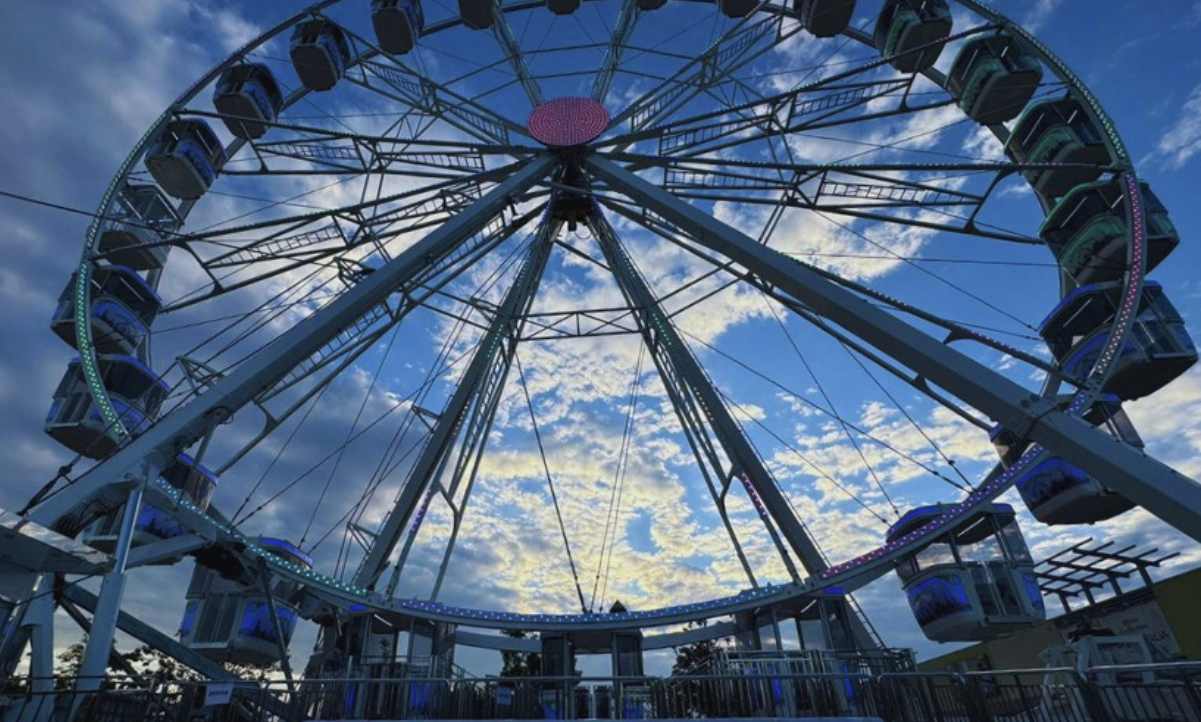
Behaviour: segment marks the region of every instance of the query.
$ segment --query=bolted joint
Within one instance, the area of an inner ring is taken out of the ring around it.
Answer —
[[[1020,400],[1018,404],[1019,409],[1014,409],[1008,418],[996,419],[1004,428],[1020,439],[1027,439],[1043,417],[1050,413],[1060,411],[1059,407],[1053,399],[1041,397],[1032,394]]]

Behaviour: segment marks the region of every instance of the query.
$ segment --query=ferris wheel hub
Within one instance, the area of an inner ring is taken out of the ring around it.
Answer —
[[[609,114],[601,103],[589,98],[577,97],[563,97],[546,102],[536,107],[531,114],[527,122],[527,127],[535,139],[550,147],[568,147],[582,145],[596,139],[604,132],[609,122]]]

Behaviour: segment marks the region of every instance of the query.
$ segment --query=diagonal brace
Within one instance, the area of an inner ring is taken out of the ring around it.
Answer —
[[[648,321],[659,346],[663,349],[677,377],[700,403],[723,451],[732,467],[721,474],[724,488],[728,488],[732,478],[741,476],[763,503],[763,522],[779,547],[780,541],[776,527],[780,529],[789,546],[811,575],[823,571],[827,566],[820,552],[790,508],[777,484],[699,363],[661,307],[653,292],[616,241],[612,228],[602,217],[596,219],[598,240],[609,266],[632,307],[639,309],[641,320]],[[781,557],[792,576],[797,579],[798,574],[789,555],[781,548]]]

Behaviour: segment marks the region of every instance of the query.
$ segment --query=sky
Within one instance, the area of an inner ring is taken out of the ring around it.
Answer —
[[[439,600],[476,607],[563,612],[579,607],[545,473],[550,469],[584,595],[605,575],[597,606],[619,598],[633,609],[732,594],[748,586],[653,369],[631,336],[522,344],[520,375],[507,383]],[[958,497],[930,471],[979,478],[995,460],[985,433],[877,372],[865,373],[845,350],[749,289],[701,279],[705,264],[616,217],[610,219],[659,296],[685,289],[669,302],[677,322],[799,513],[831,559],[846,559],[880,542],[884,527],[908,506]],[[41,3],[5,3],[0,11],[0,104],[12,110],[0,131],[0,190],[79,209],[93,210],[120,163],[161,111],[212,66],[301,6],[285,2],[99,1],[64,12]],[[248,531],[303,540],[325,571],[357,563],[358,551],[344,540],[343,515],[357,509],[367,529],[379,523],[423,434],[411,411],[416,390],[433,374],[423,408],[440,410],[465,362],[439,369],[441,349],[453,360],[474,350],[479,332],[426,309],[380,339],[308,412],[299,413],[223,475],[215,503],[227,513],[240,509]],[[1074,69],[1112,115],[1144,178],[1169,209],[1183,244],[1155,274],[1193,329],[1201,319],[1201,285],[1196,276],[1201,211],[1194,199],[1201,168],[1201,60],[1194,51],[1201,24],[1201,1],[1130,3],[1114,0],[997,0],[993,5],[1030,29]],[[897,224],[834,223],[803,212],[788,212],[770,239],[773,246],[951,318],[989,328],[1009,344],[1046,356],[1030,336],[1059,294],[1046,250],[909,230]],[[0,267],[0,416],[6,443],[0,446],[0,508],[16,510],[71,457],[41,432],[45,411],[72,352],[47,329],[57,298],[78,261],[88,218],[0,197],[5,261]],[[184,353],[230,365],[318,307],[342,288],[327,268],[270,279],[184,308],[156,324],[152,359],[162,368]],[[352,203],[363,193],[404,192],[429,181],[414,176],[329,183],[329,177],[225,177],[189,218],[189,229],[271,218]],[[790,151],[809,162],[837,160],[876,144],[875,159],[903,163],[930,156],[996,158],[996,144],[945,107],[900,120],[795,139]],[[616,3],[594,3],[567,20],[539,11],[514,21],[532,64],[548,98],[586,92],[597,51],[547,51],[587,41],[613,24]],[[1128,408],[1151,453],[1194,478],[1201,478],[1201,372],[1195,370]],[[1092,528],[1047,528],[1023,516],[1023,529],[1038,558],[1088,537],[1178,550],[1177,567],[1201,561],[1195,545],[1140,510]],[[776,92],[864,57],[865,50],[795,34],[746,70],[744,77],[762,92]],[[622,305],[617,288],[602,268],[557,249],[533,310],[598,309]],[[380,135],[398,115],[395,103],[359,88],[343,87],[292,108],[294,122]],[[671,2],[639,25],[633,42],[695,52],[728,26],[711,7]],[[177,627],[191,564],[133,571],[126,607],[171,634]],[[459,29],[425,42],[411,62],[437,79],[455,78],[499,57],[495,44]],[[858,596],[892,646],[914,647],[923,658],[948,650],[925,640],[910,617],[896,579],[887,575]],[[446,509],[435,504],[422,527],[398,595],[428,597],[450,529]],[[520,233],[469,270],[454,289],[496,303],[509,284],[527,239]],[[734,491],[730,512],[760,581],[782,581],[786,575],[746,496]],[[451,88],[521,123],[531,108],[503,71],[480,71]],[[1033,196],[1015,178],[985,208],[988,221],[1032,235],[1041,219]],[[179,299],[205,284],[201,268],[177,252],[160,287],[166,299]],[[217,435],[211,459],[228,459],[258,431],[263,416],[247,411]],[[717,217],[755,236],[768,220],[762,205],[701,203]],[[1031,389],[1040,382],[1030,368],[989,350],[971,349],[973,356]],[[608,109],[615,115],[648,87],[632,73],[616,81]],[[368,35],[367,2],[346,2],[333,15]],[[286,46],[274,40],[255,57],[286,77]],[[653,74],[680,62],[649,55],[629,66]],[[580,231],[563,236],[566,245],[596,256],[595,241]],[[315,631],[306,625],[293,643],[293,661],[302,663]],[[616,478],[624,478],[615,525],[606,522]],[[267,319],[252,310],[273,298],[288,308]],[[424,230],[389,239],[387,252],[401,250]],[[430,136],[461,141],[463,134],[435,123]],[[463,660],[481,671],[498,659],[468,654]],[[741,158],[765,160],[771,147],[751,146]],[[427,4],[427,18],[442,18],[450,6]],[[375,478],[381,489],[363,505],[356,504]],[[547,459],[539,455],[526,390]],[[947,188],[971,188],[972,180],[942,179]],[[240,337],[235,321],[264,323]],[[373,267],[379,255],[351,256]],[[229,167],[253,168],[242,154]],[[64,624],[60,647],[74,637]]]

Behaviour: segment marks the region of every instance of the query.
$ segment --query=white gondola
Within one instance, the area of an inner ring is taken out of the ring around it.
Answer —
[[[469,28],[478,30],[490,28],[494,22],[493,5],[495,0],[458,0],[459,14],[464,24]]]
[[[1161,285],[1153,281],[1145,281],[1131,332],[1120,352],[1102,391],[1114,394],[1121,400],[1137,399],[1158,391],[1194,365],[1198,358],[1198,352],[1181,316],[1168,299]],[[1123,294],[1123,281],[1115,281],[1080,287],[1063,299],[1041,325],[1039,331],[1065,376],[1083,382],[1089,376],[1107,344],[1112,326],[1121,309]]]
[[[948,75],[947,88],[968,116],[982,125],[993,125],[1011,120],[1019,115],[1038,89],[1043,73],[1041,64],[1011,37],[999,34],[991,36],[974,38],[965,42],[956,57]]]
[[[812,34],[817,37],[832,37],[841,33],[847,28],[854,13],[856,0],[794,0],[794,9],[802,25]]]
[[[46,433],[69,449],[89,458],[100,459],[112,454],[123,440],[113,425],[104,419],[84,376],[80,358],[71,361],[57,389],[45,423]],[[145,432],[156,418],[169,392],[168,386],[144,364],[130,356],[114,354],[97,356],[98,371],[117,416],[130,435],[135,437]]]
[[[91,308],[89,314],[93,346],[101,353],[132,354],[145,338],[162,303],[158,295],[146,280],[130,268],[119,266],[96,267],[91,274]],[[77,348],[76,321],[77,273],[72,275],[60,298],[51,323],[52,331],[73,348]]]
[[[146,166],[157,183],[170,195],[183,200],[196,200],[203,196],[215,181],[226,161],[226,154],[217,136],[208,123],[201,120],[187,119],[170,122],[147,152]]]
[[[197,563],[187,593],[185,610],[179,631],[180,642],[213,661],[241,664],[263,665],[279,662],[282,650],[289,646],[298,618],[297,598],[301,588],[295,583],[276,578],[271,585],[271,592],[283,637],[279,636],[257,569],[247,570],[239,569],[231,574],[226,570],[209,568]],[[255,543],[268,553],[303,569],[311,569],[312,559],[289,542],[271,538],[258,538]]]
[[[212,472],[195,462],[190,456],[180,453],[161,475],[171,486],[181,491],[183,496],[202,512],[208,508],[217,484],[217,479]],[[180,536],[186,533],[186,529],[169,515],[151,504],[145,504],[139,512],[130,544],[134,547]],[[111,552],[116,546],[125,509],[120,510],[100,518],[87,527],[80,540],[102,551]],[[178,562],[180,557],[165,557],[156,563],[167,564]]]
[[[254,63],[245,63],[232,66],[224,71],[215,88],[213,100],[214,108],[224,116],[223,121],[230,132],[237,137],[245,139],[257,139],[265,134],[270,124],[276,121],[283,103],[282,93],[272,73],[265,65]]]
[[[938,642],[986,640],[1021,628],[1045,620],[1045,607],[1035,575],[1033,561],[1016,521],[1013,508],[1005,504],[990,504],[955,532],[942,534],[920,551],[902,560],[896,569],[914,616],[927,638]],[[887,540],[891,543],[916,531],[950,513],[951,506],[940,504],[911,510],[887,531]]]
[[[950,10],[945,0],[887,0],[879,16],[874,34],[874,43],[878,51],[899,71],[909,73],[924,71],[934,65],[946,44],[942,41],[952,32],[952,19]]]
[[[1071,97],[1034,102],[1024,111],[1014,125],[1005,147],[1005,153],[1014,163],[1051,164],[1064,166],[1022,171],[1023,175],[1037,193],[1047,198],[1060,198],[1078,185],[1098,180],[1106,167],[1114,162],[1099,130],[1091,120],[1080,102]]]
[[[115,265],[125,266],[138,271],[154,270],[163,267],[170,249],[164,237],[177,231],[182,223],[172,203],[158,187],[148,184],[127,184],[116,195],[116,203],[110,207],[109,217],[102,224],[99,230],[97,248],[103,260]]]
[[[1040,228],[1040,236],[1055,256],[1063,270],[1079,284],[1084,285],[1121,279],[1127,270],[1129,238],[1125,209],[1126,185],[1119,181],[1103,181],[1076,186],[1055,205]],[[1146,272],[1152,271],[1179,245],[1180,239],[1166,209],[1147,185],[1142,183],[1140,196],[1146,220],[1145,248]]]
[[[424,27],[424,16],[420,0],[372,0],[372,19],[374,30],[380,46],[386,52],[394,55],[408,53],[413,49]]]
[[[314,19],[297,24],[290,41],[290,55],[293,66],[303,85],[310,90],[323,91],[332,89],[343,76],[350,61],[350,48],[345,34],[339,26],[325,19]]]

